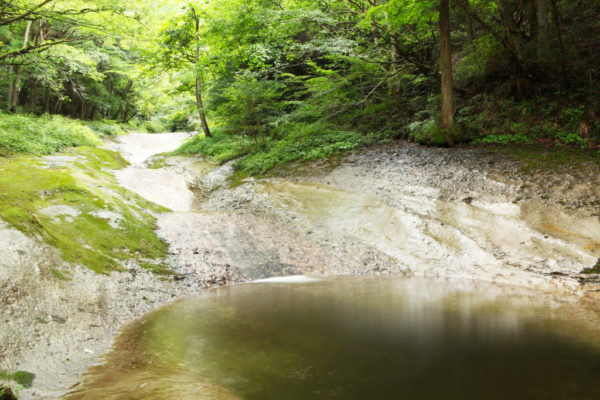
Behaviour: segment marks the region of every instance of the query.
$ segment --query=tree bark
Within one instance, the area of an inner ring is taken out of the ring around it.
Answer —
[[[537,30],[536,44],[537,48],[537,57],[538,63],[542,59],[547,49],[548,37],[548,13],[547,4],[546,0],[536,0],[536,18],[538,27]]]
[[[21,82],[22,66],[18,66],[14,82],[12,98],[10,109],[11,112],[15,112],[19,104],[19,99],[21,88]],[[27,48],[32,25],[33,21],[28,21],[25,32],[24,37],[23,45],[23,49]]]
[[[202,93],[202,78],[200,68],[200,19],[195,9],[191,7],[192,16],[193,16],[195,24],[195,46],[196,44],[195,55],[196,67],[195,92],[197,106],[201,122],[202,129],[206,137],[212,137],[206,118],[203,102]]]
[[[6,103],[7,110],[10,110],[12,106],[12,99],[14,88],[14,78],[13,74],[14,72],[14,68],[11,64],[8,67],[8,77],[9,77],[7,93],[7,105]]]
[[[525,91],[526,81],[524,75],[524,61],[518,39],[518,29],[505,1],[506,0],[497,0],[508,44],[512,50],[511,52],[513,56],[514,66],[514,76],[516,89],[518,98],[523,98]]]
[[[551,7],[553,19],[560,48],[561,70],[562,75],[564,83],[567,89],[571,88],[569,78],[567,72],[566,59],[566,55],[563,37],[561,26],[561,17],[559,8],[556,0],[551,0]]]
[[[452,85],[453,78],[452,67],[452,52],[450,40],[450,27],[449,0],[439,0],[439,19],[440,41],[441,64],[442,86],[441,90],[442,98],[442,112],[441,127],[447,129],[451,129],[453,125],[453,102],[452,98],[453,94]]]
[[[467,33],[469,41],[470,44],[473,45],[475,41],[475,36],[474,29],[473,18],[470,12],[469,11],[470,6],[468,2],[468,0],[461,0],[461,5],[464,10]]]

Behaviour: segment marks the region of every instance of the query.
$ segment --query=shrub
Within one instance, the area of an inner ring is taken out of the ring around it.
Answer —
[[[152,120],[144,122],[142,127],[146,132],[151,133],[160,133],[167,132],[168,130],[164,123],[162,121],[158,120]]]
[[[21,154],[44,155],[53,153],[69,147],[99,144],[99,139],[92,129],[78,121],[56,115],[52,116],[47,115],[40,117],[28,115],[13,115],[0,113],[0,153],[7,154]]]

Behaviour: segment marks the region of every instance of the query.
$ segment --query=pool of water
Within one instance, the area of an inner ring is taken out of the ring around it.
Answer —
[[[76,399],[402,399],[600,399],[600,318],[596,311],[568,301],[521,289],[474,282],[377,277],[315,280],[297,279],[268,281],[212,290],[153,312],[124,329],[104,364],[89,370],[80,388],[68,397]]]

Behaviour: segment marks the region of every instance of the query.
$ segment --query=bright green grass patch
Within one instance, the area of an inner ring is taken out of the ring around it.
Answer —
[[[254,141],[249,138],[216,133],[214,137],[205,139],[198,135],[172,154],[198,154],[220,163],[236,159],[236,169],[250,175],[262,175],[277,167],[296,161],[312,161],[327,158],[346,153],[355,149],[387,140],[387,134],[364,134],[349,130],[335,130],[323,124],[315,124],[295,123],[288,126],[289,130],[282,140],[268,139],[263,143]]]
[[[128,164],[117,153],[99,148],[84,147],[72,150],[63,155],[78,159],[71,162],[73,166],[44,166],[44,160],[25,157],[0,158],[0,218],[27,235],[37,237],[60,250],[65,261],[86,266],[99,273],[121,270],[124,261],[134,259],[144,266],[163,273],[165,269],[161,262],[167,252],[167,245],[155,235],[156,220],[151,212],[160,212],[165,210],[119,187],[110,173],[104,170],[120,168]],[[54,206],[65,206],[74,211],[73,215],[50,215],[42,211]],[[120,216],[116,222],[103,217],[102,212]],[[60,272],[60,279],[69,279],[65,273]]]
[[[75,120],[59,116],[45,116],[39,117],[27,115],[16,115],[0,113],[0,155],[17,154],[47,155],[71,147],[87,145],[95,145],[100,143],[98,137],[90,128]]]
[[[242,136],[234,136],[215,131],[212,138],[206,138],[202,135],[198,135],[188,141],[181,147],[173,152],[172,155],[200,155],[209,158],[218,163],[222,164],[229,161],[249,154],[255,147],[256,143],[249,138]]]

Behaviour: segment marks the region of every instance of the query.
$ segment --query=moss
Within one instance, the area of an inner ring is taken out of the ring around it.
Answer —
[[[233,189],[243,184],[245,180],[249,177],[248,173],[242,170],[236,170],[229,178],[229,184],[231,189]]]
[[[19,371],[11,373],[5,371],[0,373],[0,378],[7,381],[13,381],[25,388],[31,388],[36,375],[30,372],[24,371]]]
[[[443,128],[435,124],[426,124],[412,135],[411,138],[415,143],[427,146],[440,147],[446,147],[453,146],[457,143],[464,142],[463,138],[464,134],[460,125],[456,124],[450,129]]]
[[[38,237],[59,250],[65,261],[86,266],[99,273],[121,270],[123,261],[133,258],[145,266],[151,265],[146,260],[160,260],[166,256],[167,244],[158,238],[155,232],[156,219],[151,212],[161,212],[165,209],[147,201],[117,185],[113,176],[103,169],[113,169],[125,167],[128,163],[115,152],[101,148],[82,147],[67,152],[68,156],[77,157],[73,167],[45,167],[42,160],[24,157],[17,157],[0,159],[0,218],[27,235]],[[47,215],[41,211],[48,207],[61,205],[75,209],[79,215],[59,218]],[[114,226],[106,219],[96,216],[103,211],[109,211],[120,215],[119,226]],[[51,270],[56,279],[70,279],[63,271]],[[151,270],[161,271],[165,268],[152,264]]]
[[[123,158],[120,153],[110,150],[102,148],[88,146],[84,146],[68,152],[77,155],[82,156],[92,163],[97,169],[102,168],[114,170],[125,168],[131,164]]]
[[[53,276],[57,279],[63,281],[68,281],[72,279],[65,273],[54,268],[51,268],[50,271]]]
[[[582,271],[583,274],[600,274],[600,260],[599,258],[595,266],[590,268],[587,268]]]
[[[581,169],[586,164],[590,163],[600,165],[600,155],[596,152],[570,148],[566,147],[552,147],[542,146],[538,144],[532,144],[530,145],[507,145],[490,147],[488,152],[496,153],[513,158],[519,161],[523,172],[529,174],[541,171],[552,171],[565,167]]]

